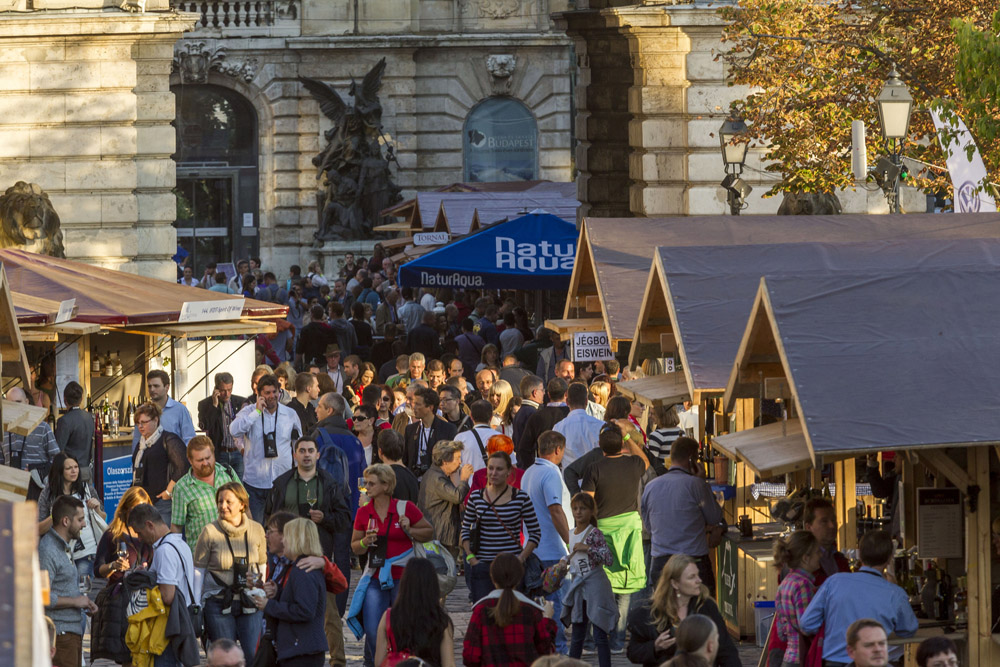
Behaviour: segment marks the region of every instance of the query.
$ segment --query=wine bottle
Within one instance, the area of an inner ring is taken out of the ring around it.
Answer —
[[[116,352],[115,360],[113,367],[113,376],[121,376],[123,373],[123,363],[122,365],[120,350]]]
[[[129,427],[135,427],[135,405],[132,400],[132,396],[128,396],[128,405],[126,419],[126,425]]]
[[[96,347],[93,350],[91,364],[91,374],[101,374],[101,359]]]
[[[114,375],[114,369],[111,352],[108,350],[106,358],[106,362],[103,370],[105,376],[110,377]]]
[[[91,397],[91,396],[88,392],[87,399],[86,408],[88,412],[93,413],[93,405]]]

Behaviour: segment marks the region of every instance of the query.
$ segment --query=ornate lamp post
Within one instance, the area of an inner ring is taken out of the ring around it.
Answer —
[[[720,185],[727,191],[727,198],[732,215],[739,215],[744,205],[745,199],[752,191],[752,187],[741,178],[744,167],[749,144],[746,124],[741,118],[728,117],[719,130],[722,155],[727,175]]]
[[[913,104],[913,99],[906,85],[902,82],[894,66],[877,99],[877,108],[882,134],[890,153],[886,161],[885,157],[876,164],[876,171],[882,175],[882,187],[888,200],[891,212],[901,213],[899,192],[900,178],[903,169],[902,156],[903,148],[907,135]]]

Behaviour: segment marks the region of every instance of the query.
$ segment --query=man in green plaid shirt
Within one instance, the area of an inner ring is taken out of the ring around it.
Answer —
[[[191,468],[175,485],[172,492],[171,530],[177,533],[183,532],[186,541],[193,551],[203,528],[218,518],[218,512],[216,500],[216,489],[229,482],[241,482],[232,469],[215,462],[213,442],[206,436],[200,435],[193,438],[187,445],[187,455]]]

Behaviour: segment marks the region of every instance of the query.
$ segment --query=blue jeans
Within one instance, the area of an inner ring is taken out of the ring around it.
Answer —
[[[252,614],[243,614],[235,616],[230,613],[223,614],[221,601],[210,597],[205,599],[204,610],[205,628],[209,642],[225,638],[234,641],[238,640],[243,650],[247,663],[252,665],[256,648],[262,631],[262,612],[258,610]]]
[[[332,559],[346,579],[349,589],[351,581],[351,550],[350,545],[352,533],[352,529],[348,527],[348,531],[334,534],[334,551],[332,555]],[[339,616],[343,617],[345,612],[348,599],[349,591],[345,591],[336,595],[337,608]]]
[[[606,632],[597,626],[593,626],[593,635],[599,662],[599,667],[610,667],[611,663],[611,656],[608,636]],[[572,624],[572,631],[571,646],[569,652],[569,657],[578,659],[581,657],[589,623],[586,621]],[[586,616],[586,603],[584,600],[583,605],[584,618]]]
[[[244,487],[248,493],[250,502],[250,511],[253,519],[259,523],[264,523],[264,510],[267,497],[270,493],[270,489],[264,489],[252,486],[244,483]]]
[[[466,568],[466,574],[467,584],[473,604],[487,595],[494,590],[494,586],[489,574],[491,562],[479,561],[474,565],[467,563]]]
[[[156,498],[154,501],[154,508],[157,510],[168,527],[171,523],[172,515],[172,499],[166,499]]]
[[[557,653],[565,655],[568,649],[565,635],[562,623],[560,619],[562,608],[561,602],[562,594],[562,588],[544,597],[553,602],[554,607],[554,614],[553,619],[556,624],[555,646]],[[560,561],[556,560],[540,560],[543,570]],[[563,579],[563,585],[567,581]]]
[[[632,593],[622,594],[615,593],[615,599],[618,605],[620,615],[617,627],[609,636],[609,643],[612,651],[620,651],[624,649],[627,624],[627,619]],[[593,625],[594,631],[595,642],[599,628]]]
[[[244,474],[244,460],[242,454],[237,450],[228,451],[216,450],[216,462],[224,465],[229,465],[237,475],[242,482]]]
[[[365,633],[365,641],[366,655],[374,656],[375,652],[377,636],[377,629],[382,616],[390,607],[395,600],[399,587],[398,580],[391,590],[382,590],[377,581],[373,580],[367,588],[362,610],[362,620]]]

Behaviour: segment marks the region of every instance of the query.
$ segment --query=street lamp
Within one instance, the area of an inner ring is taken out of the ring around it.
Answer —
[[[886,82],[877,98],[877,109],[883,137],[889,150],[889,157],[880,159],[876,165],[876,175],[889,202],[890,210],[895,213],[901,213],[899,191],[900,177],[903,173],[902,153],[908,130],[913,104],[913,97],[893,66]]]
[[[741,118],[729,117],[723,124],[719,131],[723,159],[726,172],[726,176],[720,185],[727,191],[727,198],[732,215],[739,215],[746,198],[752,191],[752,187],[741,178],[744,167],[749,144],[747,133],[748,128]]]

